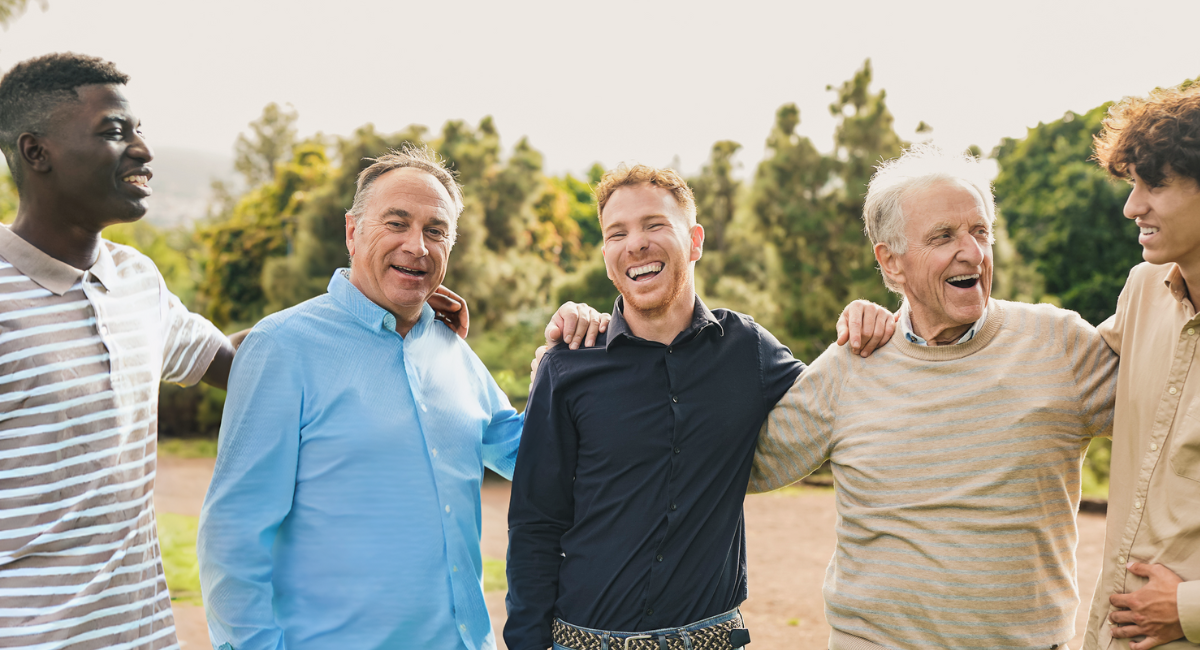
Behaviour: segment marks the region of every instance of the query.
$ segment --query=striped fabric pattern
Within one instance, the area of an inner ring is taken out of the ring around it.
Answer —
[[[207,320],[188,312],[166,288],[152,261],[130,248],[103,241],[99,260],[88,272],[78,271],[41,253],[5,228],[0,228],[0,649],[178,648],[157,540],[152,495],[156,464],[157,402],[159,379],[186,384],[198,382],[224,338]]]
[[[813,363],[771,413],[760,437],[750,489],[763,492],[795,482],[830,459],[836,484],[837,546],[823,584],[827,619],[834,629],[833,648],[1059,648],[1074,635],[1074,614],[1079,602],[1075,560],[1081,460],[1091,437],[1111,435],[1117,359],[1092,327],[1072,312],[1050,307],[992,300],[983,330],[968,343],[941,347],[916,346],[897,333],[889,344],[864,360],[835,344]]]

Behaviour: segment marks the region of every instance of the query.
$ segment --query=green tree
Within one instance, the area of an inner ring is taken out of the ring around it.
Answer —
[[[1093,135],[1097,133],[1109,105],[1105,104],[1083,114],[1067,113],[1062,119],[1033,127],[1022,140],[1007,138],[993,152],[1001,170],[995,181],[997,200],[1007,222],[1007,231],[1020,256],[1031,261],[1045,282],[1045,291],[1058,297],[1063,307],[1079,312],[1086,319],[1096,325],[1113,313],[1118,296],[1130,268],[1141,261],[1141,250],[1136,238],[1136,225],[1123,217],[1123,206],[1130,190],[1125,184],[1113,181],[1091,161]]]
[[[31,0],[0,0],[0,27],[6,28],[13,22],[26,10]],[[48,7],[48,0],[36,0],[44,12]]]
[[[9,224],[15,219],[18,205],[18,196],[16,188],[6,165],[0,168],[0,223]]]
[[[292,107],[284,108],[273,102],[265,106],[260,117],[249,124],[251,134],[240,133],[235,143],[235,169],[241,173],[250,187],[269,182],[275,178],[277,165],[291,158],[291,151],[296,141],[297,132],[295,125],[299,115]]]

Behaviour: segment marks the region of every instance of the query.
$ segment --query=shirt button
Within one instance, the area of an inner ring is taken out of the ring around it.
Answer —
[[[648,616],[652,616],[655,610],[647,608],[649,609],[646,610],[646,615]]]
[[[681,449],[679,447],[675,447],[673,451],[674,451],[675,454],[677,454],[681,453]]]
[[[446,505],[445,508],[445,512],[448,513],[452,510],[451,509],[449,505]]]
[[[1172,395],[1177,395],[1178,391],[1176,387],[1172,386],[1173,387],[1170,387],[1168,392]]]
[[[1195,330],[1194,328],[1189,328],[1187,331],[1188,336],[1195,335]]]
[[[659,554],[656,559],[658,562],[662,562],[664,558],[663,559],[663,555]]]
[[[1140,509],[1142,506],[1142,502],[1139,501],[1134,504],[1135,509]]]
[[[1119,556],[1117,559],[1120,564],[1125,564],[1127,559],[1123,556]]]
[[[1155,443],[1151,443],[1150,448],[1151,451],[1155,451],[1158,449],[1158,445]]]
[[[466,630],[466,628],[465,624],[460,624],[460,629],[464,631]]]
[[[431,451],[432,455],[436,457],[438,454],[438,450],[435,448],[434,447]]]
[[[425,404],[421,402],[420,407],[422,411],[423,412],[427,412],[427,408]]]
[[[99,328],[100,333],[104,335],[107,335],[109,330],[108,326],[106,324],[102,324]]]
[[[672,402],[677,403],[678,401],[677,396],[671,396],[671,398]]]
[[[458,570],[457,566],[455,565],[454,565],[452,570],[455,572],[459,571]]]
[[[670,510],[674,511],[675,510],[677,509],[677,505],[673,503],[673,504],[670,505]]]

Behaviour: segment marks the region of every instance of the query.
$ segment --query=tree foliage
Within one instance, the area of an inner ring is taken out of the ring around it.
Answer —
[[[1109,106],[1105,104],[1083,114],[1067,113],[1062,119],[1033,127],[1022,140],[1006,139],[993,152],[1001,170],[995,181],[996,194],[1012,240],[1021,256],[1032,261],[1044,279],[1046,291],[1058,297],[1063,307],[1076,311],[1096,325],[1114,312],[1117,298],[1130,268],[1141,261],[1141,250],[1136,237],[1136,225],[1123,217],[1123,206],[1130,190],[1126,184],[1112,181],[1091,159],[1092,141]]]
[[[292,107],[284,108],[273,102],[264,107],[261,117],[249,124],[250,134],[239,134],[235,144],[234,166],[251,187],[271,181],[275,178],[277,165],[291,158],[291,151],[296,141],[297,132],[295,124],[299,115]]]
[[[30,4],[30,0],[0,0],[0,27],[6,28],[20,16],[23,14]],[[44,12],[48,7],[48,0],[35,0]]]

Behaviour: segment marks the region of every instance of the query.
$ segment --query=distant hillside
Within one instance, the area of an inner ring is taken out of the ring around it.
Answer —
[[[154,172],[151,184],[153,193],[146,219],[153,224],[160,227],[190,226],[193,221],[204,217],[211,197],[211,184],[213,180],[222,180],[228,183],[236,183],[237,179],[233,169],[232,156],[190,149],[166,146],[154,148],[155,157],[150,165]]]

